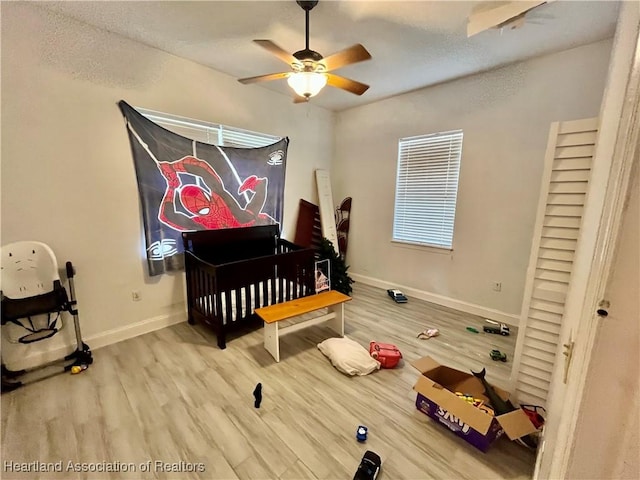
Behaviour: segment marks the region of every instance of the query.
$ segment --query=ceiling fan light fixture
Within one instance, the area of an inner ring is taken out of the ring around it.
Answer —
[[[270,40],[262,39],[255,39],[254,42],[290,66],[291,71],[275,73],[238,79],[241,84],[249,84],[287,78],[289,86],[296,92],[294,103],[301,103],[316,95],[327,85],[358,95],[364,94],[370,86],[332,73],[332,71],[345,66],[371,59],[371,54],[359,43],[325,57],[309,48],[309,11],[317,5],[318,0],[298,0],[297,4],[305,11],[305,48],[290,54]]]
[[[326,85],[328,80],[326,74],[315,72],[298,72],[290,74],[287,81],[290,87],[301,97],[309,98],[318,94]]]

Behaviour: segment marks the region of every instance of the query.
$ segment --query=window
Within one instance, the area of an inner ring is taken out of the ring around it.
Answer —
[[[393,241],[451,249],[453,244],[453,233],[463,135],[461,130],[403,138],[399,140],[399,144],[393,234]]]
[[[154,111],[136,107],[136,110],[153,122],[173,132],[183,136],[200,142],[222,146],[252,148],[270,145],[282,139],[282,137],[275,136],[207,122]]]

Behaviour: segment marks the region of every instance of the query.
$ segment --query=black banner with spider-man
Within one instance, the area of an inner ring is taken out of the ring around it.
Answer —
[[[151,276],[183,268],[184,262],[181,232],[199,230],[229,228],[281,223],[284,204],[284,190],[288,138],[266,147],[254,148],[221,147],[196,141],[171,132],[149,120],[122,100],[119,106],[126,120],[138,184],[143,216],[149,272]]]

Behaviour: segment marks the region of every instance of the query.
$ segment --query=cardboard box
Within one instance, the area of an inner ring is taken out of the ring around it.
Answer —
[[[424,413],[472,445],[484,452],[504,433],[512,440],[536,432],[535,427],[524,412],[519,408],[511,412],[496,416],[491,416],[457,396],[454,392],[461,392],[484,400],[489,404],[488,398],[484,394],[484,388],[481,381],[472,375],[440,364],[430,357],[424,357],[411,363],[421,374],[413,388],[417,392],[416,403],[417,409]],[[503,400],[509,399],[509,394],[501,389],[493,387]]]

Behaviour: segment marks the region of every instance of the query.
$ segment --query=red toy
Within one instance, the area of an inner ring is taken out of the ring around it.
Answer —
[[[534,405],[519,405],[522,409],[527,415],[534,426],[539,430],[543,426],[545,421],[544,416],[539,412],[541,411],[546,413],[546,411],[543,407]]]
[[[395,345],[371,341],[369,349],[370,355],[380,363],[382,368],[395,368],[402,358],[402,354]]]

